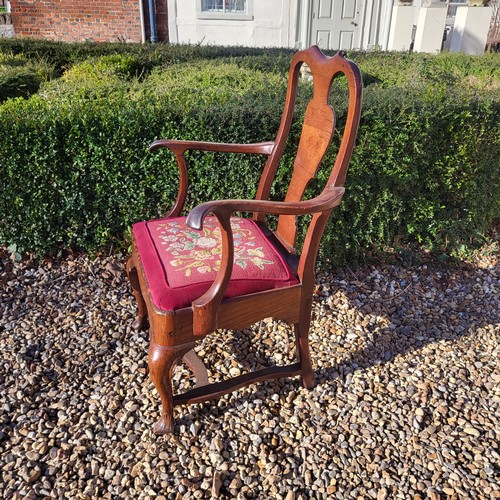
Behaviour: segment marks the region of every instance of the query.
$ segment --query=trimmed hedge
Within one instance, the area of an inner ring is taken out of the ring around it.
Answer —
[[[61,79],[45,83],[39,93],[27,100],[11,99],[0,106],[0,166],[3,180],[0,186],[0,242],[42,255],[66,247],[91,250],[124,238],[132,222],[165,214],[175,198],[179,179],[173,155],[167,152],[147,154],[147,144],[160,137],[236,142],[257,142],[274,138],[279,124],[286,88],[286,72],[279,67],[285,60],[284,51],[274,57],[267,53],[240,54],[232,47],[229,62],[211,60],[145,69],[136,53],[118,56],[111,54],[72,66]],[[366,87],[362,121],[357,145],[348,176],[346,199],[330,222],[322,245],[321,257],[338,263],[355,259],[364,248],[416,241],[430,248],[459,245],[486,235],[499,211],[500,196],[498,178],[500,139],[498,78],[480,58],[465,58],[466,64],[484,66],[486,74],[479,74],[480,88],[462,79],[454,83],[424,80],[402,87],[383,80],[397,73],[371,63],[370,54],[352,54],[373,82]],[[253,197],[264,159],[254,155],[229,155],[193,152],[188,157],[191,188],[186,208],[212,198]],[[295,123],[273,190],[275,200],[283,197],[301,127]],[[346,93],[336,84],[333,89],[339,132],[345,120]],[[310,84],[300,84],[298,120],[311,93]],[[327,177],[334,153],[330,153],[310,193]],[[405,55],[386,57],[392,67],[398,59],[410,65]],[[332,150],[338,147],[340,135],[336,133]],[[379,60],[386,56],[376,53],[371,56]],[[427,56],[430,65],[436,58]]]
[[[42,82],[48,80],[53,77],[53,68],[49,65],[43,62],[32,62],[22,55],[10,55],[0,53],[0,103],[9,98],[18,97],[27,97],[37,92]]]
[[[36,61],[46,61],[54,66],[59,74],[63,73],[74,65],[92,58],[98,58],[111,55],[122,55],[135,57],[142,67],[142,72],[149,72],[153,67],[207,59],[250,58],[248,62],[252,65],[255,61],[269,69],[277,64],[284,70],[288,69],[290,57],[293,53],[292,49],[272,48],[252,48],[191,45],[147,44],[101,43],[92,42],[70,43],[19,37],[12,38],[0,38],[0,53],[15,54],[20,54],[29,59]]]

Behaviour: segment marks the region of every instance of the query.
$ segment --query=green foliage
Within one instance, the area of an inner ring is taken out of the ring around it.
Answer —
[[[123,55],[135,57],[142,68],[143,72],[147,72],[154,67],[192,61],[235,58],[241,60],[250,56],[249,64],[264,65],[268,67],[275,65],[271,60],[276,57],[283,62],[285,57],[289,59],[293,51],[289,49],[230,47],[157,44],[151,45],[145,44],[105,43],[88,42],[82,43],[67,43],[18,37],[20,38],[0,38],[0,53],[20,54],[33,61],[45,60],[51,63],[60,75],[74,65],[89,59],[113,55]]]
[[[379,88],[369,87],[365,95],[365,110],[348,177],[348,188],[345,200],[330,226],[332,231],[349,231],[351,235],[335,253],[335,259],[344,251],[343,260],[349,260],[351,252],[357,253],[361,248],[389,246],[416,241],[431,249],[446,248],[450,250],[473,239],[481,241],[488,232],[499,212],[500,189],[498,183],[499,157],[500,151],[499,100],[488,96],[473,101],[462,94],[449,93],[435,99],[424,91],[405,94],[394,88]],[[330,257],[330,249],[324,249],[324,255]]]
[[[99,78],[103,76],[115,76],[128,79],[140,76],[144,68],[138,57],[130,55],[114,54],[105,56],[89,58],[82,62],[75,64],[62,75],[63,80],[77,80],[90,77]]]
[[[357,63],[368,80],[364,84],[378,82],[385,86],[410,87],[415,88],[424,85],[431,89],[437,87],[459,87],[463,90],[478,91],[500,87],[500,71],[498,63],[498,54],[489,53],[482,56],[469,56],[464,54],[443,52],[435,55],[420,53],[379,52],[354,52],[348,55]]]
[[[53,77],[53,68],[42,61],[37,63],[31,62],[23,56],[19,55],[10,55],[0,53],[0,103],[9,98],[16,97],[27,97],[37,92],[42,82],[47,80]]]
[[[64,70],[62,78],[42,83],[39,93],[28,99],[9,99],[0,106],[0,243],[42,254],[64,248],[97,249],[125,236],[134,221],[159,216],[169,210],[177,193],[178,175],[174,157],[167,150],[149,154],[146,147],[157,137],[243,143],[273,140],[279,125],[286,91],[286,75],[290,51],[228,48],[81,44],[76,46],[41,41],[30,45],[19,39],[10,45],[0,45],[30,62],[42,46],[50,49],[43,60]],[[372,53],[351,55],[361,66],[367,79],[361,127],[348,176],[346,197],[329,224],[320,253],[324,260],[351,261],[364,249],[414,241],[431,248],[460,248],[487,233],[499,212],[500,103],[495,58],[460,57],[453,66],[454,57]],[[235,155],[188,152],[190,188],[186,209],[209,199],[253,197],[265,158],[257,155]],[[296,117],[271,196],[283,199],[300,131],[300,117],[311,94],[311,84],[301,82]],[[346,93],[340,82],[332,87],[332,96],[337,113],[337,133],[317,180],[313,182],[307,195],[312,196],[328,175],[346,118]]]

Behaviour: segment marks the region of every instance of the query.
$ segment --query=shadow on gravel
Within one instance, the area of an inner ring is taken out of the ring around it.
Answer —
[[[498,307],[498,296],[495,290],[499,279],[498,272],[493,268],[481,268],[463,263],[459,265],[430,264],[407,267],[392,265],[362,267],[354,271],[348,269],[335,274],[320,274],[313,309],[313,315],[310,335],[320,337],[319,343],[327,344],[341,352],[338,364],[333,358],[331,366],[316,368],[314,372],[318,384],[340,377],[344,378],[355,371],[387,363],[414,350],[420,350],[427,345],[443,341],[451,344],[485,326],[498,326],[500,319]],[[255,363],[247,361],[258,359],[258,368],[276,364],[275,350],[262,348],[262,333],[233,332],[231,351],[245,371],[255,369]],[[314,364],[318,341],[311,343],[311,356]],[[288,327],[288,340],[293,354],[293,329]],[[250,343],[251,348],[240,348]],[[275,381],[263,382],[269,385]],[[277,343],[274,348],[281,349]],[[267,326],[261,323],[261,329]],[[299,379],[295,379],[299,388]]]
[[[402,268],[385,268],[383,272],[375,271],[370,274],[367,282],[361,282],[355,274],[352,281],[348,282],[346,296],[349,302],[349,307],[358,310],[361,315],[370,318],[361,334],[367,339],[364,347],[351,350],[346,360],[337,367],[316,372],[318,382],[339,374],[344,376],[358,369],[362,369],[392,361],[395,357],[440,341],[452,343],[467,335],[472,334],[479,328],[498,325],[500,319],[494,281],[498,281],[498,276],[494,277],[494,271],[463,264],[459,267],[442,267],[438,269],[426,266],[416,269],[405,270],[412,275],[399,281],[385,271],[396,271],[396,276],[401,272]],[[380,329],[380,324],[386,325]],[[332,311],[333,317],[337,313]]]

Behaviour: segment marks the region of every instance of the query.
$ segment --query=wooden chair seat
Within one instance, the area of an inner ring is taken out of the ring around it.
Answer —
[[[132,231],[153,303],[158,310],[167,311],[190,307],[193,301],[207,292],[215,279],[221,263],[222,240],[219,226],[215,217],[206,217],[202,231],[196,231],[186,225],[186,217],[176,217],[142,222],[135,224]],[[223,297],[228,298],[298,284],[295,259],[295,270],[291,269],[283,256],[285,252],[270,232],[253,220],[241,218],[231,218],[231,227],[234,239],[234,261],[230,279]]]
[[[132,255],[127,264],[127,271],[138,306],[134,328],[144,328],[149,324],[150,345],[148,363],[150,374],[162,400],[161,416],[153,430],[158,434],[172,432],[174,427],[173,409],[177,405],[202,402],[255,382],[271,378],[300,375],[304,387],[314,387],[308,340],[314,282],[315,262],[321,238],[331,212],[342,200],[346,174],[360,120],[362,85],[359,69],[341,53],[329,58],[316,47],[295,53],[291,63],[284,113],[275,141],[252,144],[229,144],[161,139],[153,143],[149,150],[170,149],[176,157],[180,176],[180,188],[174,207],[164,219],[135,223],[132,233]],[[217,329],[240,330],[269,316],[293,325],[296,341],[297,362],[286,366],[271,367],[209,385],[207,369],[193,350],[196,342]],[[189,150],[258,154],[266,157],[255,200],[225,200],[208,202],[197,206],[185,218],[182,213],[188,190],[188,172],[185,153]],[[284,201],[269,201],[269,195],[291,126],[300,70],[304,63],[309,66],[313,80],[314,94],[307,107],[290,184]],[[345,75],[349,92],[349,104],[346,123],[337,158],[325,186],[319,195],[307,200],[302,199],[305,189],[316,173],[330,143],[335,129],[335,114],[328,102],[332,81],[339,75]],[[173,395],[171,379],[173,364],[182,358],[195,373],[197,387],[183,394]],[[298,216],[312,214],[302,249],[296,249]],[[266,225],[266,214],[278,215],[277,229],[272,232]],[[235,212],[252,214],[250,218],[234,218]]]

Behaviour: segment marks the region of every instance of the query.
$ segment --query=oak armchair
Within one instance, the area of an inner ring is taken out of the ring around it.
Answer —
[[[173,432],[173,409],[176,405],[206,401],[252,383],[267,379],[300,375],[304,386],[311,389],[314,385],[308,339],[315,276],[314,271],[317,252],[326,223],[333,209],[341,203],[346,173],[356,137],[361,112],[362,82],[359,69],[340,52],[333,57],[327,57],[315,46],[296,53],[291,62],[285,107],[275,141],[252,144],[229,144],[157,139],[150,147],[151,152],[166,147],[175,154],[180,174],[180,188],[174,207],[165,218],[137,223],[133,228],[133,252],[127,264],[127,271],[138,306],[138,314],[133,326],[141,329],[150,324],[149,370],[162,402],[161,417],[152,430],[158,434]],[[287,366],[270,367],[209,385],[206,367],[193,350],[195,342],[217,329],[240,330],[268,316],[293,324],[296,340],[297,362]],[[267,158],[254,200],[226,200],[204,203],[194,208],[187,217],[181,216],[188,189],[188,178],[185,152],[189,150],[260,154]],[[304,62],[309,66],[313,78],[314,94],[307,107],[289,189],[283,202],[269,201],[270,190],[291,125],[301,67]],[[332,82],[340,73],[346,75],[349,92],[349,105],[346,125],[336,161],[323,191],[316,198],[301,200],[307,185],[315,175],[333,136],[335,119],[333,108],[327,103]],[[173,363],[182,358],[193,371],[198,385],[183,394],[173,395],[171,379]],[[313,214],[299,258],[296,250],[297,215]],[[277,230],[272,232],[265,226],[266,214],[278,215]],[[252,218],[232,217],[235,212],[253,213]]]

